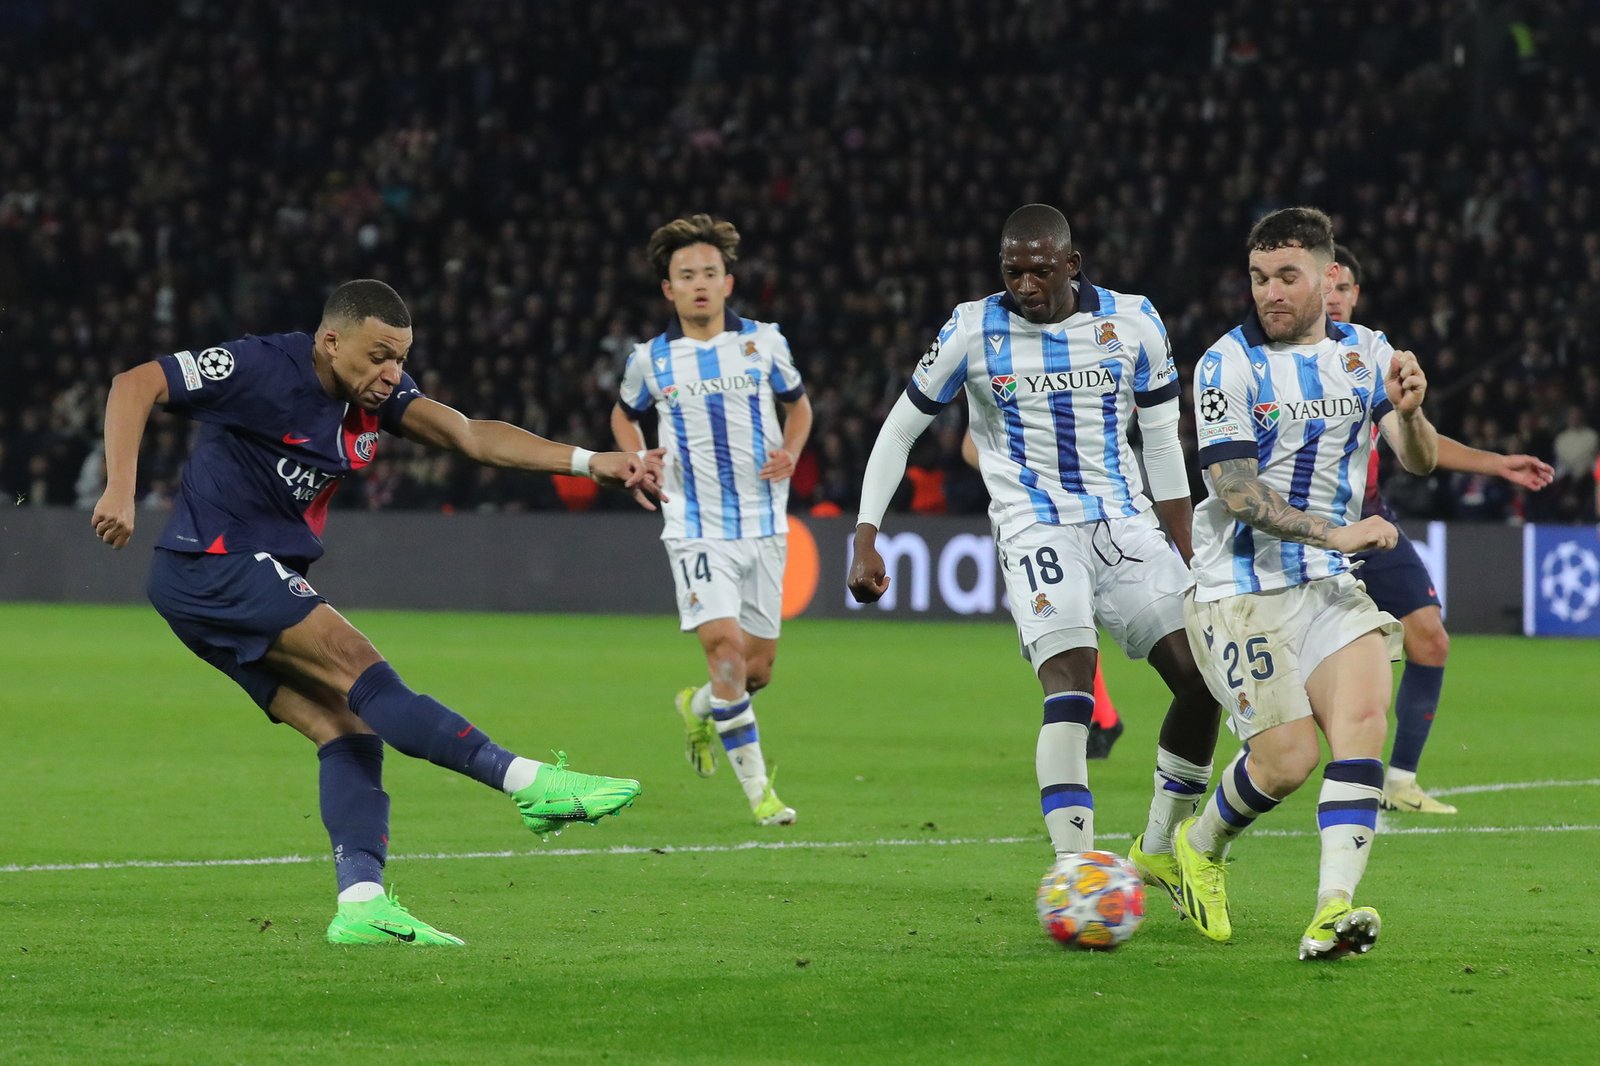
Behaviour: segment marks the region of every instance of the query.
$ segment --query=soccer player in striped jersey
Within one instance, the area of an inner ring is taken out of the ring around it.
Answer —
[[[660,443],[666,448],[662,535],[676,588],[682,631],[695,631],[705,656],[710,680],[681,690],[674,703],[686,729],[688,761],[702,777],[715,772],[717,745],[723,748],[759,825],[794,824],[797,812],[777,797],[759,740],[752,696],[770,683],[781,625],[788,483],[812,426],[812,410],[787,342],[776,324],[742,318],[726,308],[740,237],[733,224],[700,213],[664,224],[651,237],[646,252],[676,313],[667,331],[636,347],[627,360],[611,422],[619,447],[630,452],[645,448],[638,420],[653,407],[659,417]]]
[[[1380,802],[1385,810],[1452,815],[1456,808],[1429,795],[1417,782],[1417,768],[1437,712],[1450,642],[1442,620],[1442,603],[1423,562],[1403,530],[1393,551],[1368,551],[1355,556],[1362,582],[1378,607],[1400,620],[1404,630],[1405,665],[1395,698],[1396,730]],[[1531,455],[1509,455],[1472,448],[1439,433],[1437,468],[1501,477],[1534,492],[1549,484],[1554,474],[1550,465]],[[1328,318],[1335,322],[1351,322],[1361,294],[1361,265],[1347,247],[1335,244],[1337,274],[1327,300]],[[1362,516],[1380,515],[1394,523],[1396,516],[1379,493],[1377,447],[1370,454]]]
[[[1011,611],[1044,693],[1043,720],[1035,752],[1043,818],[1058,856],[1094,848],[1095,810],[1086,767],[1086,743],[1094,706],[1092,687],[1098,661],[1098,621],[1133,659],[1148,657],[1174,696],[1161,729],[1153,800],[1145,830],[1129,854],[1147,880],[1175,894],[1178,881],[1170,834],[1206,792],[1219,716],[1183,633],[1182,594],[1187,587],[1191,513],[1188,481],[1177,431],[1179,388],[1164,326],[1149,299],[1096,286],[1083,276],[1066,219],[1054,207],[1032,203],[1011,214],[1001,234],[999,263],[1006,291],[958,306],[920,362],[877,437],[866,471],[848,588],[861,603],[878,600],[890,582],[875,542],[885,509],[904,472],[910,446],[964,387]],[[1126,437],[1135,411],[1142,429],[1154,503],[1173,540],[1163,536]]]
[[[1090,760],[1107,759],[1116,741],[1124,733],[1125,728],[1110,696],[1103,674],[1103,669],[1097,659],[1093,688],[1094,706],[1086,746],[1086,758]],[[977,447],[970,430],[963,435],[961,446],[961,455],[964,462],[974,469],[981,469]]]
[[[1331,221],[1314,207],[1275,210],[1255,224],[1247,239],[1254,314],[1211,346],[1198,363],[1194,381],[1199,457],[1210,495],[1196,508],[1193,592],[1185,608],[1189,638],[1213,691],[1230,713],[1230,725],[1245,743],[1198,816],[1185,821],[1175,834],[1182,901],[1190,919],[1212,940],[1231,937],[1223,861],[1230,842],[1304,782],[1321,761],[1319,728],[1330,749],[1317,809],[1322,849],[1316,909],[1299,945],[1300,959],[1330,959],[1371,949],[1381,926],[1377,910],[1352,903],[1373,843],[1384,776],[1381,758],[1392,679],[1388,663],[1399,658],[1401,625],[1375,605],[1351,571],[1350,554],[1394,547],[1399,533],[1381,514],[1360,518],[1373,425],[1378,424],[1408,470],[1426,474],[1436,465],[1437,435],[1421,409],[1427,381],[1411,352],[1396,351],[1381,333],[1328,320],[1325,297],[1337,274]]]

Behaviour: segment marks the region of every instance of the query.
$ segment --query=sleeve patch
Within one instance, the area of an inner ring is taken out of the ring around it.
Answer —
[[[1199,399],[1199,411],[1205,423],[1214,424],[1224,421],[1228,417],[1229,410],[1227,398],[1219,388],[1213,387],[1207,387],[1202,392]]]
[[[1203,447],[1209,442],[1219,439],[1246,437],[1251,436],[1245,426],[1236,420],[1228,419],[1215,424],[1199,426],[1197,430],[1198,443]]]
[[[233,373],[235,366],[235,357],[227,348],[213,347],[203,351],[197,359],[199,374],[212,381],[222,381]]]
[[[200,372],[193,354],[186,350],[175,353],[174,357],[180,369],[186,391],[193,392],[203,387]]]

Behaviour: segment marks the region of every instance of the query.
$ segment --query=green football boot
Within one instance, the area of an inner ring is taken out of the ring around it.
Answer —
[[[1351,901],[1336,895],[1321,906],[1300,941],[1299,958],[1303,961],[1339,959],[1351,954],[1364,954],[1374,947],[1381,928],[1381,917],[1372,907],[1353,907]]]
[[[680,691],[675,698],[675,706],[682,719],[686,732],[686,759],[699,776],[710,777],[716,770],[716,752],[720,744],[714,723],[709,717],[701,718],[692,710],[692,698],[699,689],[695,686],[690,686]]]
[[[419,946],[441,945],[464,946],[463,940],[419,920],[398,902],[392,887],[387,894],[362,902],[341,902],[325,936],[330,944],[342,945],[388,944],[395,943]]]
[[[1130,846],[1129,860],[1147,885],[1165,890],[1179,911],[1183,911],[1177,859],[1172,853],[1150,854],[1143,850],[1143,834],[1141,833]]]
[[[763,826],[792,825],[797,821],[797,814],[795,810],[784,803],[775,793],[775,768],[770,775],[762,797],[751,809],[756,823]]]
[[[595,824],[604,816],[618,813],[623,808],[631,806],[642,790],[639,781],[579,773],[566,769],[566,752],[556,752],[557,763],[541,765],[532,784],[511,794],[524,824],[533,833],[544,836],[553,832],[558,835],[569,824],[576,822]]]
[[[1227,903],[1225,864],[1196,850],[1187,838],[1188,831],[1198,818],[1192,816],[1180,823],[1173,832],[1174,852],[1179,875],[1179,904],[1190,921],[1207,937],[1218,942],[1227,942],[1231,937],[1231,917]]]

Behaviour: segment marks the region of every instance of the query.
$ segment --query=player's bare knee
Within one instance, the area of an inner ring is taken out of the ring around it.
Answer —
[[[746,689],[749,693],[753,694],[769,686],[771,682],[773,667],[770,661],[763,662],[753,661],[747,663],[746,672]]]
[[[1424,666],[1441,667],[1445,665],[1449,654],[1450,642],[1447,631],[1436,621],[1407,628],[1405,635],[1406,660]]]
[[[1314,734],[1307,741],[1278,743],[1267,749],[1253,748],[1249,760],[1249,773],[1256,786],[1274,798],[1281,799],[1296,791],[1312,774],[1321,763],[1321,748]]]

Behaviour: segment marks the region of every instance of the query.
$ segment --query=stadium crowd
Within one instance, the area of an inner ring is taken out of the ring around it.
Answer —
[[[410,367],[425,391],[465,411],[594,448],[609,446],[607,418],[630,346],[661,331],[668,311],[641,251],[649,232],[667,218],[702,209],[733,220],[745,236],[734,303],[743,314],[781,323],[810,386],[817,426],[790,493],[793,507],[851,515],[874,430],[952,305],[996,290],[998,225],[1017,204],[1040,199],[1063,207],[1095,283],[1149,295],[1164,314],[1183,373],[1249,306],[1243,236],[1260,213],[1303,201],[1326,208],[1363,264],[1361,318],[1417,352],[1430,376],[1429,410],[1441,430],[1478,447],[1534,453],[1556,464],[1558,483],[1535,498],[1481,476],[1386,477],[1391,500],[1404,515],[1492,521],[1593,519],[1600,420],[1600,221],[1591,176],[1600,172],[1599,9],[1589,0],[1383,5],[1272,5],[1236,0],[1215,13],[1180,0],[1137,0],[1105,19],[1103,4],[1021,2],[1000,17],[980,0],[829,0],[711,5],[688,0],[382,3],[19,0],[0,8],[0,486],[17,503],[91,507],[103,486],[98,425],[111,375],[152,355],[260,332],[311,329],[326,290],[346,277],[380,276],[407,297],[418,333]],[[568,484],[490,471],[388,442],[370,478],[342,492],[337,506],[487,510],[604,506]],[[959,456],[959,404],[919,446],[901,503],[920,511],[979,512],[987,497]],[[140,459],[143,505],[166,506],[186,451],[187,423],[161,415]]]

